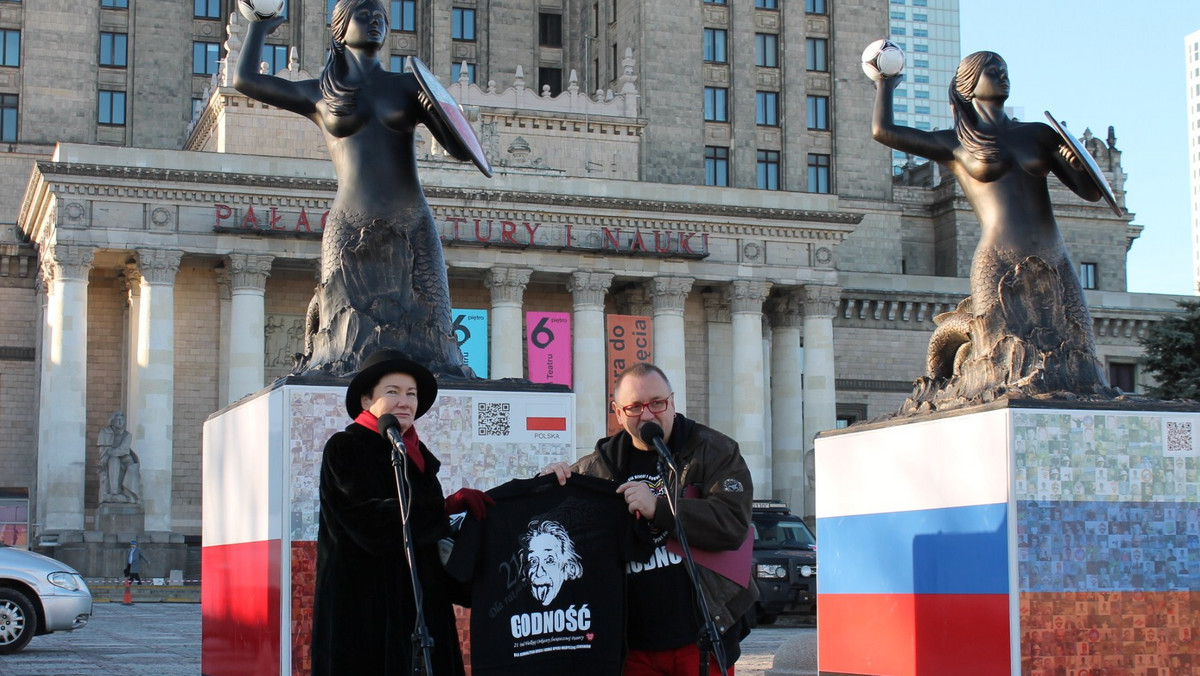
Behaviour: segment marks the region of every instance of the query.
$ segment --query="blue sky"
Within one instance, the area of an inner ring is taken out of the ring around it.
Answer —
[[[1200,0],[1156,0],[1138,3],[1110,0],[960,0],[961,54],[982,50],[997,51],[1008,63],[1011,85],[1009,105],[1024,109],[1025,121],[1043,120],[1042,110],[1049,110],[1078,137],[1087,128],[1103,139],[1113,125],[1126,175],[1126,206],[1145,229],[1128,255],[1128,290],[1135,292],[1192,294],[1190,216],[1187,149],[1184,37],[1200,28]]]

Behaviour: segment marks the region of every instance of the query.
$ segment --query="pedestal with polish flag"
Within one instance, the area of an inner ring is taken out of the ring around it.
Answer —
[[[350,424],[344,405],[346,383],[328,379],[317,384],[298,378],[287,378],[212,415],[205,423],[203,444],[202,673],[206,676],[276,676],[308,674],[319,501],[319,473],[323,446],[330,436]],[[556,385],[519,385],[478,381],[479,389],[443,389],[431,410],[416,423],[421,438],[442,462],[439,476],[447,494],[464,487],[486,490],[514,478],[530,477],[549,462],[574,459],[574,395]]]
[[[1192,664],[1200,646],[1200,629],[1190,624],[1200,607],[1200,407],[1139,401],[1139,407],[1073,403],[1071,408],[1055,408],[1042,401],[1005,401],[979,408],[862,426],[823,435],[816,441],[819,667],[820,675],[938,676],[959,673],[988,676],[1094,673],[1165,674],[1172,665]]]

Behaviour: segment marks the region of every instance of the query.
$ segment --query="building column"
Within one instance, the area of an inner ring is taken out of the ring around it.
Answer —
[[[231,285],[228,392],[226,403],[232,403],[249,394],[256,392],[265,385],[265,286],[274,257],[270,255],[232,253],[228,256],[230,265]]]
[[[694,281],[690,278],[674,277],[658,277],[651,281],[648,289],[653,305],[653,345],[654,363],[666,374],[673,388],[675,407],[677,411],[686,415],[687,409],[686,352],[685,348],[686,338],[684,320],[685,301]]]
[[[576,458],[582,457],[592,451],[596,441],[607,434],[607,410],[604,300],[614,276],[610,273],[582,272],[573,273],[567,287],[573,296],[573,387],[575,394]]]
[[[770,282],[737,279],[733,281],[727,291],[731,310],[733,355],[733,385],[732,400],[733,426],[731,435],[739,444],[741,451],[753,478],[756,497],[765,497],[771,494],[770,468],[765,450],[765,415],[762,315],[763,303],[770,288]]]
[[[87,285],[95,250],[91,247],[67,245],[42,248],[41,252],[47,295],[39,404],[36,503],[36,519],[40,532],[83,531],[84,527],[84,487],[87,462],[86,415],[87,331]]]
[[[484,284],[491,292],[490,379],[524,378],[522,319],[523,295],[532,273],[531,268],[493,267],[485,277]]]
[[[707,292],[703,296],[707,329],[707,390],[708,426],[728,434],[732,429],[733,423],[732,403],[734,397],[732,387],[732,329],[730,309],[727,295],[722,292]]]
[[[215,270],[215,276],[218,294],[218,311],[219,315],[217,381],[218,389],[218,401],[227,403],[231,402],[229,384],[230,360],[232,330],[231,326],[232,318],[232,275],[228,267],[223,265]]]
[[[138,424],[137,413],[132,403],[136,401],[138,377],[137,343],[140,332],[139,326],[140,316],[142,278],[135,263],[126,263],[124,277],[127,294],[128,315],[127,315],[124,354],[126,389],[121,408],[125,414],[127,431],[135,430]]]
[[[173,427],[174,397],[174,280],[179,269],[182,252],[174,250],[138,249],[138,267],[142,280],[137,356],[138,382],[133,409],[137,411],[138,426],[133,430],[133,448],[139,455],[146,531],[170,532],[172,527]]]
[[[805,482],[803,459],[805,447],[803,420],[802,355],[801,346],[802,298],[797,290],[787,290],[774,296],[768,302],[768,311],[771,321],[772,346],[770,368],[771,435],[772,441],[771,463],[773,483],[772,497],[786,503],[799,513],[804,506]]]
[[[833,321],[841,290],[838,286],[810,285],[803,287],[803,348],[804,390],[803,425],[806,456],[814,447],[814,439],[819,432],[836,428],[836,399],[834,365]],[[814,477],[810,475],[806,485],[812,485],[814,489],[806,492],[803,517],[815,516],[815,490]],[[806,466],[806,473],[813,468]]]

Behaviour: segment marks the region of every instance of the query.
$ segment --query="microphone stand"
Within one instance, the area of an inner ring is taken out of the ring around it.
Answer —
[[[680,476],[671,454],[660,436],[655,436],[652,441],[659,456],[658,462],[659,472],[666,482],[668,504],[675,523],[674,533],[680,545],[686,570],[693,584],[696,600],[696,604],[702,620],[702,626],[697,643],[699,654],[699,676],[708,676],[711,658],[715,658],[721,675],[727,674],[725,653],[719,638],[719,633],[711,614],[698,576],[695,562],[691,552],[677,507],[681,489],[679,482]]]
[[[393,428],[384,428],[384,436],[391,442],[392,450],[391,458],[401,514],[404,549],[411,580],[415,609],[414,629],[411,639],[411,676],[432,676],[432,650],[434,642],[426,623],[423,606],[423,594],[416,567],[416,563],[410,519],[410,497],[405,469],[405,459],[402,450],[402,441],[390,434]]]

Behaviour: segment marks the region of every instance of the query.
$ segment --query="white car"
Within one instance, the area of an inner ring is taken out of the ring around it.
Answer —
[[[23,649],[34,636],[60,631],[70,631],[86,626],[92,612],[92,596],[82,576],[69,566],[46,556],[0,544],[0,654],[14,653]]]

